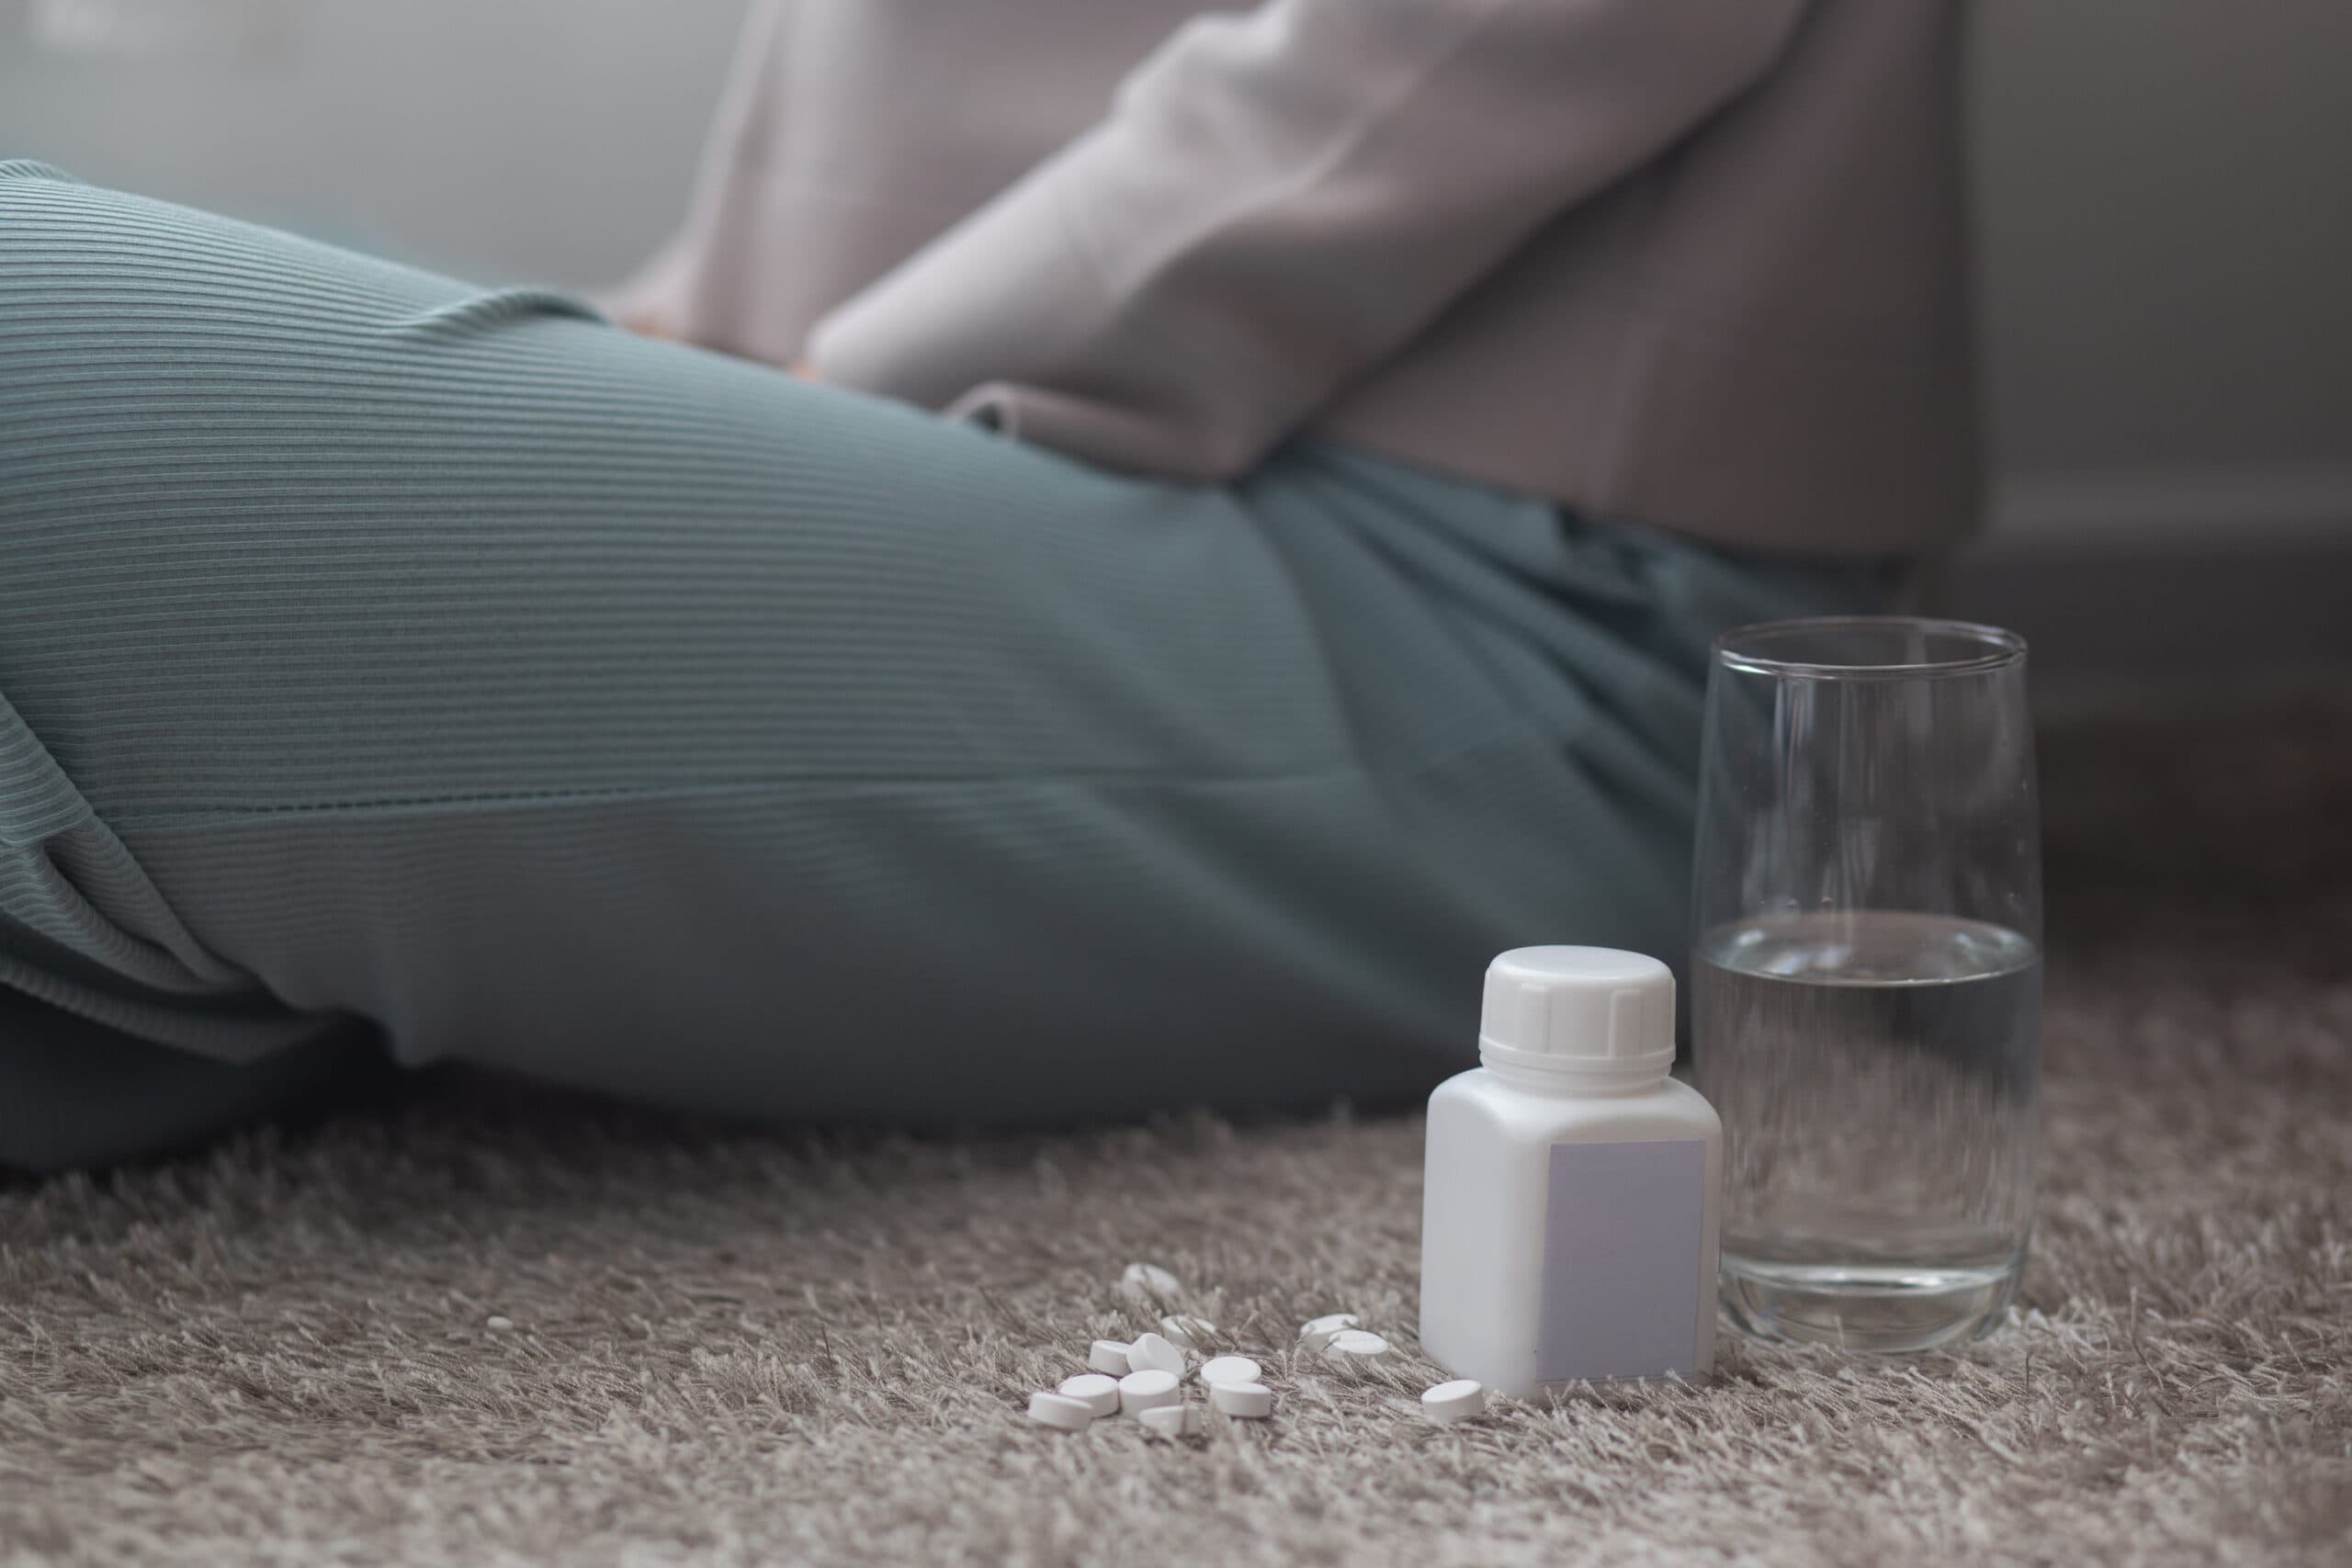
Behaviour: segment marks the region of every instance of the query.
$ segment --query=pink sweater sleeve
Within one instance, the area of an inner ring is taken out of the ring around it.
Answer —
[[[1405,342],[1546,220],[1648,160],[1770,68],[1807,0],[1266,0],[1252,12],[1204,16],[1182,28],[1126,80],[1104,120],[817,324],[809,354],[828,378],[846,385],[990,420],[1022,437],[1112,468],[1210,479],[1243,472],[1352,377]]]

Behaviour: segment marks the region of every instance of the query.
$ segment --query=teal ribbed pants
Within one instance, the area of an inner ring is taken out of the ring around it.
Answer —
[[[616,329],[561,296],[469,286],[17,164],[0,165],[0,1163],[51,1168],[164,1148],[270,1108],[356,1054],[466,1062],[650,1101],[775,1119],[993,1124],[1414,1095],[1472,1058],[1480,969],[1494,950],[1539,940],[1611,943],[1679,958],[1704,649],[1722,626],[1767,616],[1871,608],[1890,585],[1887,564],[1761,563],[1321,445],[1296,444],[1229,489],[1114,477],[911,410]]]

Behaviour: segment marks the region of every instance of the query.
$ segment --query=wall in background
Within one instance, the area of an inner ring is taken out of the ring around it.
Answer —
[[[1982,0],[1978,16],[1976,117],[1986,336],[2003,527],[2032,536],[2352,529],[2352,6],[2342,1]],[[611,281],[651,251],[683,210],[687,178],[744,0],[264,0],[292,19],[293,32],[261,58],[67,59],[29,46],[36,7],[71,0],[0,0],[0,151],[49,158],[89,178],[300,227],[484,277],[537,276],[582,287]],[[81,0],[85,5],[184,5],[187,0]]]
[[[688,181],[745,7],[745,0],[283,0],[271,9],[285,26],[254,49],[153,54],[62,54],[34,45],[40,0],[0,0],[0,155],[41,157],[84,178],[326,235],[486,280],[531,278],[585,288],[613,281],[646,257],[684,213]],[[131,6],[213,6],[221,0],[130,0]]]
[[[1974,127],[1991,410],[2009,522],[2061,531],[2117,527],[2179,532],[2235,525],[2265,532],[2352,527],[2352,10],[2340,0],[1986,0],[1978,10]]]

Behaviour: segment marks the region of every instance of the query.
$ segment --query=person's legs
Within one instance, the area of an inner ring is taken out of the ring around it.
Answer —
[[[611,328],[555,296],[469,288],[274,233],[0,164],[0,982],[146,1040],[241,1061],[365,1019],[404,1062],[454,1057],[658,1101],[771,1117],[996,1122],[1416,1093],[1470,1057],[1478,968],[1495,947],[1540,939],[1678,948],[1704,637],[1730,619],[1854,604],[1860,577],[1750,570],[1663,537],[1563,521],[1544,506],[1307,446],[1229,492],[1117,479],[909,411]]]

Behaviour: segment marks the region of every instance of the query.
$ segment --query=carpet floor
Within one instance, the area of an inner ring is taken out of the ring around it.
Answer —
[[[1405,1116],[1240,1125],[1201,1117],[1057,1137],[919,1142],[752,1133],[447,1080],[301,1132],[259,1132],[172,1164],[0,1188],[0,1563],[763,1562],[1521,1564],[2344,1563],[2352,1561],[2352,739],[2340,712],[2073,720],[2045,743],[2052,905],[2046,1159],[2033,1254],[2014,1322],[1967,1352],[1890,1360],[1730,1342],[1712,1386],[1624,1389],[1433,1428],[1413,1404],[1434,1372],[1414,1354],[1419,1125]],[[1123,1422],[1065,1437],[1021,1419],[1025,1393],[1077,1370],[1088,1340],[1150,1325],[1114,1288],[1131,1259],[1168,1266],[1231,1343],[1266,1360],[1277,1418],[1171,1445]],[[1296,1323],[1343,1309],[1399,1341],[1385,1364],[1343,1373],[1288,1353]]]

